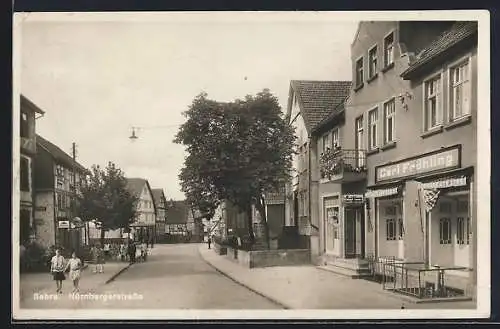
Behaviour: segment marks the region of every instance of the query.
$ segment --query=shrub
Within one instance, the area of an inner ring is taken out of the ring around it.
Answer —
[[[20,265],[22,271],[44,271],[49,269],[51,256],[48,249],[42,246],[35,242],[32,242],[27,245],[25,250],[23,254],[20,259]]]

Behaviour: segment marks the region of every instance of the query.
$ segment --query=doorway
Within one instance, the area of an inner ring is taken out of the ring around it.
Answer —
[[[345,254],[345,258],[364,258],[365,242],[365,229],[363,213],[363,209],[360,207],[346,207],[345,210]]]

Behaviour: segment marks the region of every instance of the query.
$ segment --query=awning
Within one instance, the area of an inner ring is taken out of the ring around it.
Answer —
[[[370,190],[365,193],[365,197],[368,198],[376,198],[389,196],[398,194],[399,193],[399,189],[398,187],[394,187],[392,188],[378,189]]]
[[[449,177],[443,178],[436,180],[430,182],[422,183],[421,187],[425,189],[436,189],[449,188],[454,187],[467,186],[467,177],[465,176],[462,176],[458,177]]]

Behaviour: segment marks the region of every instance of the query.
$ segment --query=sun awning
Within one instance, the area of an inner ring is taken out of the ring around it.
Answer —
[[[394,187],[390,188],[383,188],[379,189],[369,190],[365,193],[365,197],[368,198],[376,198],[390,196],[395,195],[399,193],[399,187]]]
[[[447,177],[436,180],[430,182],[422,183],[421,187],[425,189],[438,189],[449,188],[454,187],[467,186],[467,177],[465,176],[461,176],[459,177]]]

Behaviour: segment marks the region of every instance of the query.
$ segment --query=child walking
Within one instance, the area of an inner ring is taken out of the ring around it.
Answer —
[[[75,252],[73,252],[71,257],[68,262],[66,269],[67,271],[69,268],[69,274],[70,278],[73,282],[73,287],[74,287],[72,292],[74,293],[79,291],[79,280],[80,282],[82,264],[81,260],[77,257]]]
[[[57,288],[56,292],[62,294],[62,281],[66,279],[64,272],[66,266],[64,257],[61,255],[61,251],[58,247],[55,252],[56,252],[56,255],[52,257],[51,262],[51,272],[53,276],[53,280],[57,282],[56,283]]]

